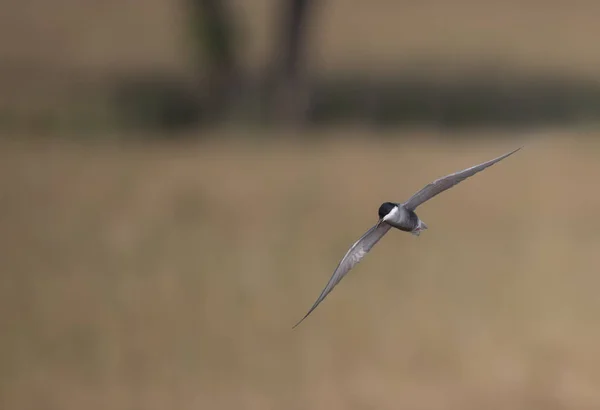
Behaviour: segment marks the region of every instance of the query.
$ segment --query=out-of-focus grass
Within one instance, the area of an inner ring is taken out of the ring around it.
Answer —
[[[3,253],[0,259],[0,407],[4,409],[166,409],[370,408],[453,409],[586,409],[600,406],[600,356],[598,252],[600,245],[599,145],[583,139],[552,139],[537,143],[421,207],[418,212],[431,228],[418,238],[392,231],[297,330],[290,329],[311,305],[349,245],[374,222],[380,202],[403,199],[434,178],[493,157],[515,146],[509,143],[439,142],[423,137],[423,143],[355,139],[341,135],[329,142],[254,144],[226,138],[219,143],[122,146],[3,142],[0,152],[0,245]]]

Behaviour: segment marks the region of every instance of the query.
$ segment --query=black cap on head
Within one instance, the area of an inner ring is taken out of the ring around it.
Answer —
[[[384,202],[380,207],[378,211],[379,217],[381,219],[385,216],[390,213],[393,208],[397,206],[396,204],[389,202]]]

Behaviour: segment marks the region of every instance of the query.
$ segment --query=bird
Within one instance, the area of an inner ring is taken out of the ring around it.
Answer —
[[[364,234],[353,244],[339,263],[329,281],[313,305],[305,316],[292,327],[295,328],[309,316],[341,280],[356,264],[360,262],[379,240],[393,228],[418,236],[429,227],[415,214],[416,208],[439,194],[451,188],[466,179],[476,174],[510,156],[524,147],[520,147],[514,150],[496,158],[488,161],[445,176],[430,183],[414,194],[405,203],[385,202],[378,209],[378,222]]]

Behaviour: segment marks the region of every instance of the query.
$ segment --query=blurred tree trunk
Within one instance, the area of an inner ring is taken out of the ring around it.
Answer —
[[[195,61],[200,72],[206,69],[206,76],[208,84],[206,100],[203,105],[204,113],[209,121],[218,121],[226,119],[229,115],[235,98],[235,93],[239,84],[239,74],[236,50],[235,25],[229,7],[228,0],[187,0],[192,32]]]
[[[289,0],[280,2],[282,8],[277,18],[277,26],[276,35],[279,40],[275,47],[274,60],[272,64],[273,76],[268,80],[272,82],[270,105],[270,113],[275,122],[296,125],[300,125],[305,122],[309,106],[308,93],[305,82],[305,66],[307,34],[307,27],[306,23],[309,11],[311,0]]]

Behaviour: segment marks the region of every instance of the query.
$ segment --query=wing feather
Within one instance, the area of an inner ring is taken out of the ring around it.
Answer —
[[[298,326],[302,321],[308,317],[342,279],[371,249],[392,227],[388,224],[384,222],[377,224],[371,228],[359,239],[353,244],[339,263],[332,276],[316,301],[308,312],[294,327]]]
[[[489,167],[513,154],[521,149],[522,147],[519,148],[492,160],[483,163],[443,177],[427,185],[415,194],[407,201],[403,204],[406,209],[414,211],[418,206],[444,191],[456,185],[462,181]]]

